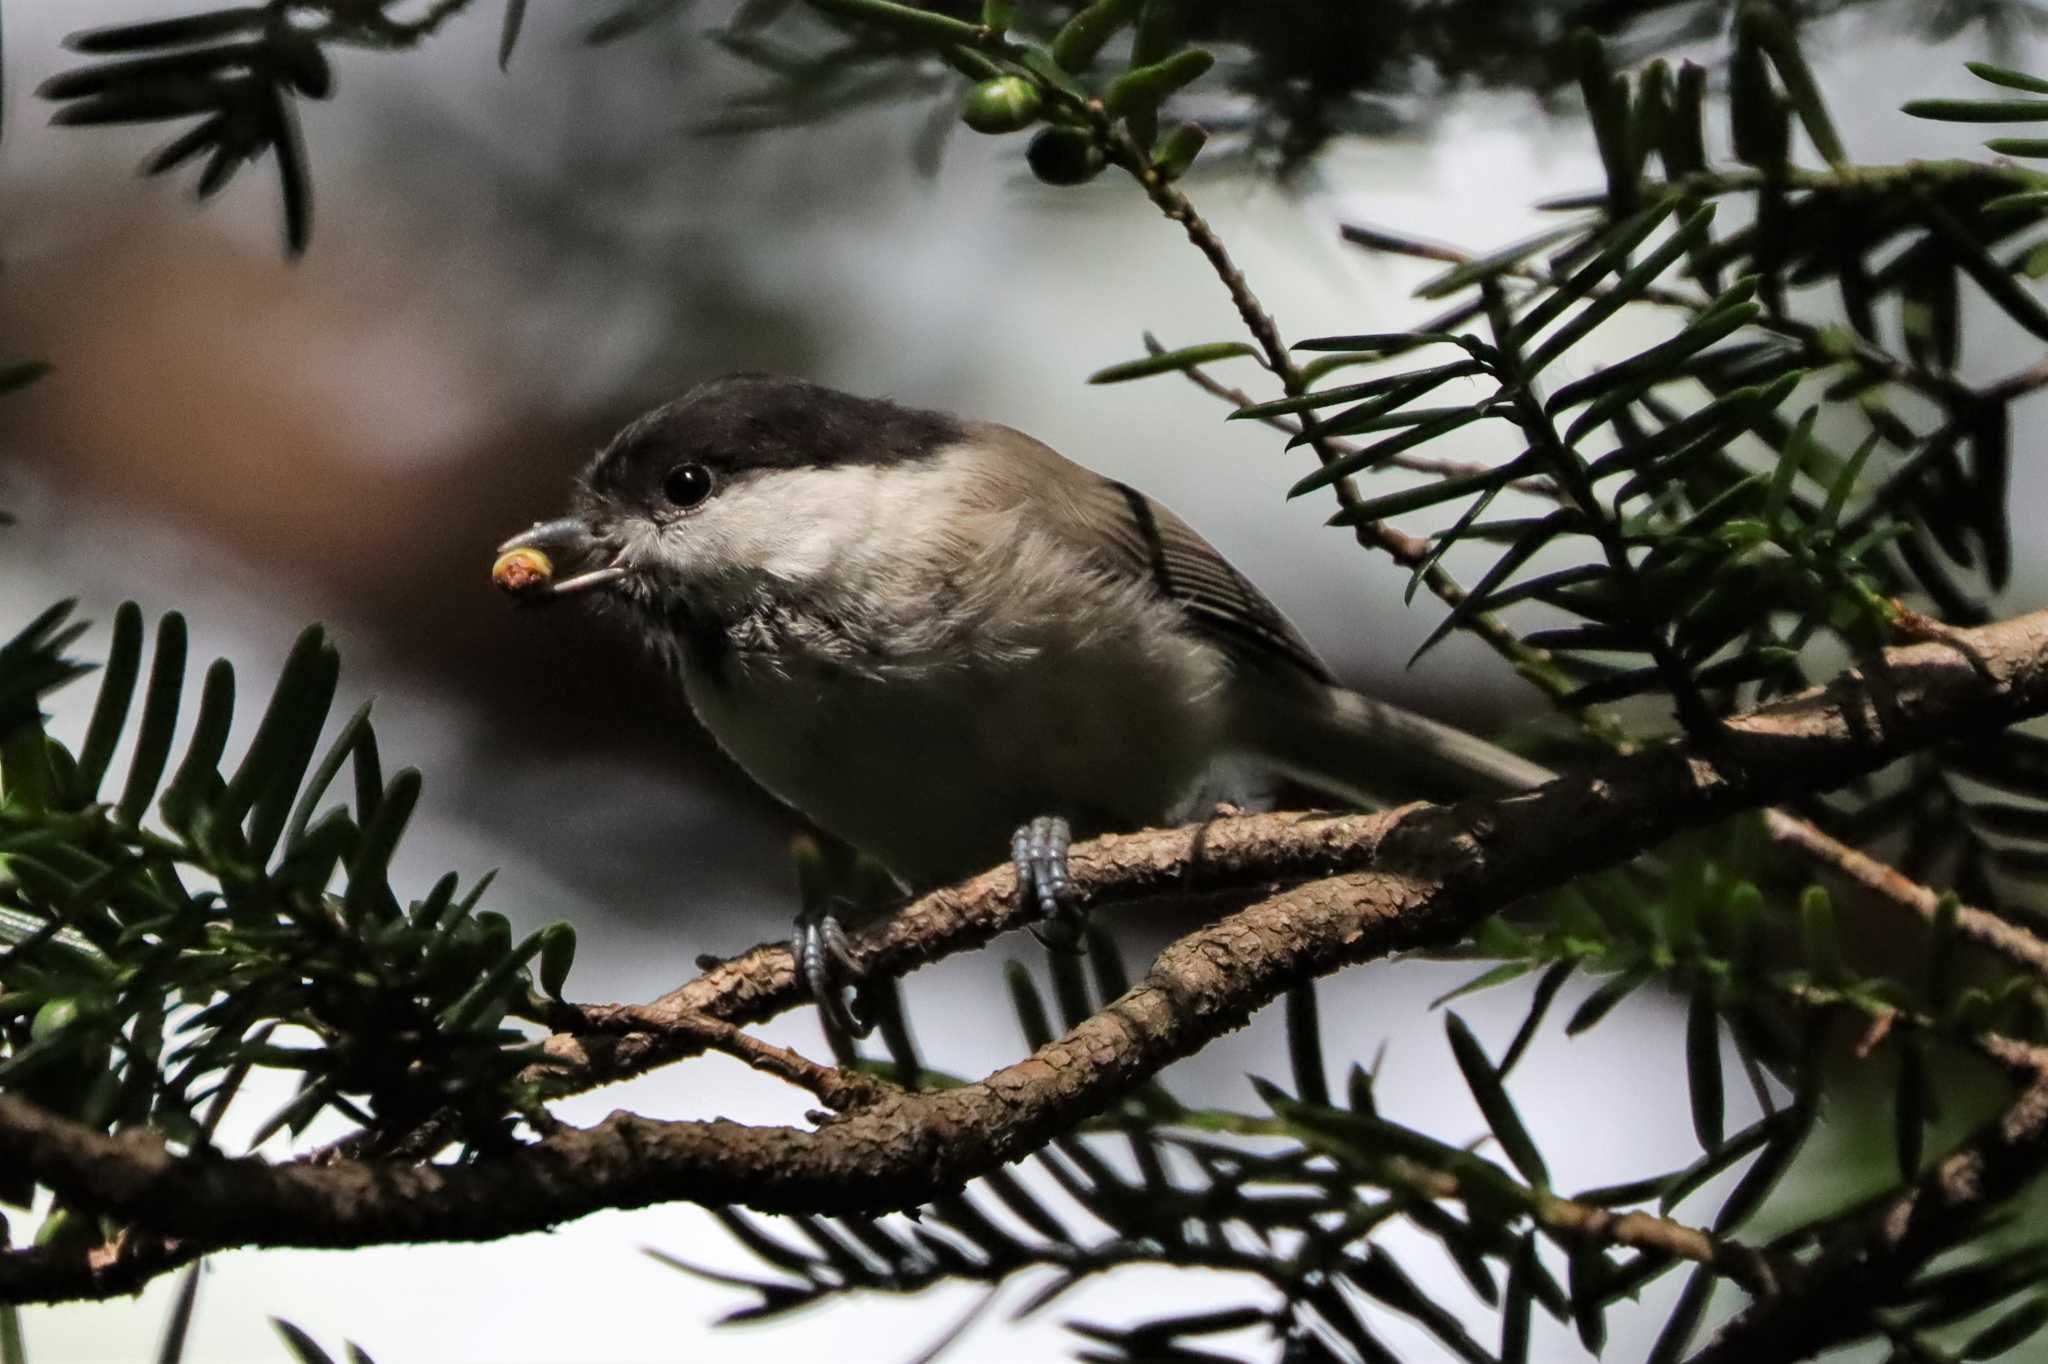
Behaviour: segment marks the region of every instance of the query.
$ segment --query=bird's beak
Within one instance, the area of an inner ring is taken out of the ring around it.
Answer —
[[[625,578],[629,571],[617,559],[563,578],[552,577],[552,561],[558,557],[568,562],[584,558],[600,548],[583,521],[573,516],[540,523],[504,542],[498,549],[498,566],[493,573],[501,585],[525,597],[556,598],[602,587]],[[521,551],[536,552],[543,557],[541,570],[514,583],[504,573],[509,557]]]

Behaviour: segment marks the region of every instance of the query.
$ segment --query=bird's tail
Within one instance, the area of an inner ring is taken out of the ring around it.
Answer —
[[[1481,794],[1504,794],[1541,785],[1556,775],[1538,764],[1455,727],[1342,688],[1328,687],[1305,704],[1278,707],[1251,718],[1250,742],[1259,757],[1285,775],[1319,791],[1369,805],[1417,799],[1452,799]]]

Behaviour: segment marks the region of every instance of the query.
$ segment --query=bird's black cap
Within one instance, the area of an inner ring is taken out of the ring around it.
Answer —
[[[587,490],[600,497],[651,493],[678,462],[698,462],[729,476],[752,470],[857,464],[887,465],[920,460],[966,437],[962,422],[950,414],[904,407],[884,399],[864,398],[800,379],[744,371],[710,380],[629,424],[601,451],[584,475]]]

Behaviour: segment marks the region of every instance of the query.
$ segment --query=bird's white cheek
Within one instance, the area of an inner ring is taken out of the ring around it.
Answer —
[[[649,554],[679,581],[700,590],[744,596],[795,591],[819,597],[902,574],[906,548],[933,542],[943,527],[928,524],[954,503],[943,471],[842,466],[774,471],[725,488],[695,512],[656,528]]]
[[[740,566],[779,586],[804,586],[824,582],[852,567],[861,547],[882,531],[877,522],[877,473],[861,467],[781,471],[735,488],[716,500],[680,529],[700,532],[704,548],[726,565]]]
[[[820,573],[830,558],[825,546],[790,518],[776,514],[759,498],[736,495],[664,524],[652,524],[629,541],[626,556],[686,590],[740,596],[756,592],[764,579],[803,580]]]

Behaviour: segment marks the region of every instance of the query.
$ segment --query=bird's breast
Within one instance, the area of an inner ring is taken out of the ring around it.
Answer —
[[[1039,814],[1063,814],[1084,830],[1141,826],[1164,819],[1216,755],[1223,731],[1221,660],[1209,649],[1127,609],[1120,620],[1082,610],[954,633],[904,648],[863,640],[843,622],[768,613],[733,623],[721,650],[684,649],[684,686],[697,715],[727,753],[762,786],[824,827],[874,855],[911,884],[931,884],[964,876],[1002,860],[1013,828]]]

